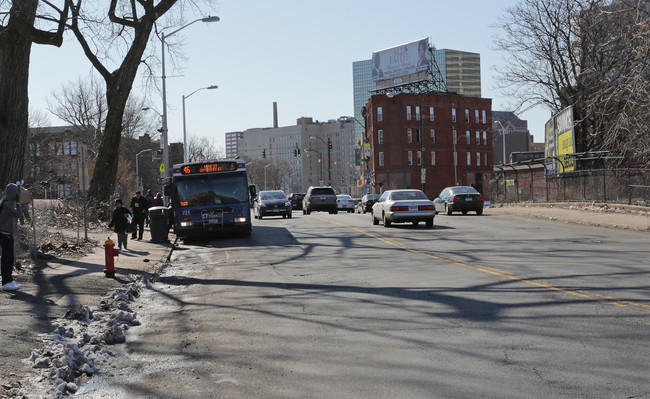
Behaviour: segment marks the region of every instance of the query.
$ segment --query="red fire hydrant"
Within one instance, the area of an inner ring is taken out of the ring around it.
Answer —
[[[109,237],[105,242],[105,263],[106,267],[104,271],[106,277],[111,277],[111,278],[115,276],[115,272],[114,257],[119,256],[119,250],[114,248],[114,243]]]

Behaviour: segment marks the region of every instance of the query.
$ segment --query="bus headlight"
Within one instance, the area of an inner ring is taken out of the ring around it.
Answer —
[[[237,217],[234,219],[236,223],[244,223],[246,222],[246,218],[244,217]]]
[[[186,221],[182,221],[181,223],[180,221],[180,226],[183,227],[189,227],[191,224],[191,222]]]

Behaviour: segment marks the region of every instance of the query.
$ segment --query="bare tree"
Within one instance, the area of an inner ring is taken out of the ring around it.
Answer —
[[[218,148],[215,143],[214,140],[207,137],[191,135],[187,141],[187,153],[188,161],[192,162],[213,159],[221,159],[225,156],[225,152],[222,148]]]
[[[175,0],[110,0],[106,14],[96,14],[98,9],[92,3],[85,3],[80,0],[68,0],[71,12],[71,29],[94,68],[105,81],[107,110],[105,130],[99,148],[96,165],[90,185],[89,196],[98,203],[108,197],[114,188],[118,162],[118,153],[123,127],[122,123],[129,96],[140,65],[145,58],[144,54],[157,21],[164,16],[177,4],[178,19],[182,19],[183,7],[191,8],[194,12],[199,8],[194,1],[182,2]],[[110,69],[114,59],[119,61],[112,71]],[[203,0],[202,3],[210,4],[210,0]]]
[[[24,157],[28,132],[28,79],[30,56],[32,43],[60,46],[65,25],[69,13],[67,3],[59,9],[53,2],[42,0],[0,0],[0,143],[0,186],[4,187],[8,182],[19,180],[23,176]],[[42,24],[41,28],[36,26]]]
[[[575,122],[576,148],[577,152],[606,149],[626,153],[633,157],[648,156],[648,150],[640,150],[639,144],[647,134],[648,122],[635,117],[647,113],[648,87],[648,49],[649,33],[648,7],[644,2],[636,0],[605,1],[601,0],[521,0],[519,4],[507,10],[497,25],[503,28],[503,34],[495,40],[495,47],[506,52],[506,67],[499,70],[500,85],[506,95],[519,100],[513,109],[518,110],[531,106],[542,104],[554,113],[568,106],[573,106]]]

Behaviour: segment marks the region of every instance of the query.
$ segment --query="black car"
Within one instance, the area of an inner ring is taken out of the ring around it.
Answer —
[[[483,196],[474,188],[470,186],[456,186],[445,188],[433,202],[437,212],[452,215],[453,212],[461,212],[465,215],[469,211],[475,211],[477,215],[482,215],[483,211],[484,201]]]
[[[301,210],[303,209],[302,202],[305,195],[304,193],[291,193],[288,198],[291,203],[292,209],[297,210]]]
[[[379,199],[380,195],[378,194],[366,194],[361,198],[360,202],[357,203],[356,208],[357,213],[362,213],[371,212],[373,204]]]
[[[261,220],[265,216],[281,216],[284,218],[292,218],[292,210],[290,202],[283,191],[277,190],[269,190],[267,191],[260,191],[257,196],[254,203],[253,212],[255,217]]]

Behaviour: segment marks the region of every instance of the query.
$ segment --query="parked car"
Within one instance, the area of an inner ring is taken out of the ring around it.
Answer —
[[[470,186],[454,186],[443,189],[439,196],[434,200],[434,204],[436,211],[450,215],[454,212],[461,212],[465,215],[469,211],[475,211],[477,215],[482,215],[484,203],[483,196],[474,188]]]
[[[307,191],[303,200],[303,214],[309,214],[313,211],[325,211],[331,214],[338,214],[338,208],[336,194],[333,188],[328,186],[320,186],[316,187],[312,186]]]
[[[356,207],[357,213],[362,213],[371,212],[372,208],[372,205],[379,199],[380,195],[378,194],[365,194],[361,199],[359,203],[357,203]]]
[[[341,211],[345,211],[349,213],[353,213],[355,209],[355,202],[350,195],[344,194],[338,194],[337,197],[338,210]]]
[[[291,193],[288,198],[291,203],[292,209],[295,210],[301,210],[303,209],[302,202],[305,195],[304,193]]]
[[[428,228],[433,227],[434,218],[436,213],[433,203],[421,190],[413,189],[403,189],[399,190],[389,190],[383,193],[371,209],[371,218],[374,225],[378,225],[382,219],[384,227],[389,227],[393,223],[406,223],[410,222],[416,225],[423,220]]]
[[[279,190],[267,190],[265,191],[260,191],[257,196],[254,203],[253,211],[256,218],[261,220],[265,216],[281,216],[284,218],[292,218],[292,210],[290,202],[283,191]]]

